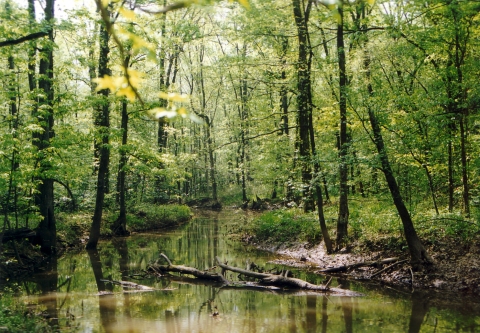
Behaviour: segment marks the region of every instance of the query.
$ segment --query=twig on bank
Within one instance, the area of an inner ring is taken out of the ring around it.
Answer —
[[[370,278],[372,278],[386,271],[392,267],[398,264],[408,261],[408,259],[404,259],[396,262],[386,267],[371,275]]]

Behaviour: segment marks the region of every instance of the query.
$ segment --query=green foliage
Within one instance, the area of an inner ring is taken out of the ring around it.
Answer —
[[[170,205],[140,205],[131,210],[133,213],[127,214],[127,228],[132,231],[142,231],[159,229],[172,228],[191,219],[192,213],[189,207],[184,205],[168,204]]]
[[[43,316],[36,314],[33,310],[28,308],[24,303],[18,301],[18,299],[13,297],[12,291],[5,290],[0,292],[0,331],[15,333],[26,332],[54,332],[55,330],[49,326]]]
[[[261,241],[281,243],[303,242],[304,241],[311,243],[318,242],[321,236],[320,227],[313,214],[303,214],[299,209],[291,209],[289,210],[270,211],[262,214],[257,218],[254,219],[249,227],[250,231],[254,234],[257,240]]]

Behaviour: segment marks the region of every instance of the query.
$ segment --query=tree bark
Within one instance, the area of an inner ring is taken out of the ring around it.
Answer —
[[[306,8],[304,8],[304,2],[300,0],[292,0],[293,10],[297,30],[298,46],[297,79],[297,106],[298,110],[297,115],[298,130],[297,143],[298,147],[303,186],[302,191],[303,197],[304,211],[307,212],[313,211],[314,207],[314,202],[311,188],[312,184],[312,174],[311,157],[312,159],[309,131],[312,111],[311,80],[311,65],[312,51],[309,37],[308,22],[311,7],[311,3],[309,0]]]
[[[420,268],[424,263],[432,264],[433,260],[428,254],[417,234],[408,210],[406,207],[400,192],[399,186],[393,173],[386,149],[381,131],[380,124],[371,106],[367,106],[368,113],[374,141],[381,163],[381,167],[387,182],[393,201],[403,225],[405,236],[410,253],[412,266],[416,269]],[[368,96],[373,97],[373,88],[371,84],[370,59],[366,49],[365,51],[364,68],[366,73]]]
[[[39,107],[35,110],[35,116],[43,131],[34,135],[33,141],[38,150],[38,155],[40,180],[35,197],[35,202],[38,207],[42,218],[37,231],[42,252],[48,254],[52,254],[56,252],[56,224],[54,212],[54,181],[50,175],[53,167],[49,161],[48,152],[50,145],[51,139],[54,135],[53,127],[54,123],[53,107],[54,103],[53,72],[53,50],[54,38],[53,29],[49,31],[48,38],[49,44],[44,46],[41,52],[42,55],[40,59],[38,87],[43,93],[38,98],[38,103]],[[54,6],[55,0],[47,0],[45,4],[45,20],[51,24],[54,18]]]
[[[110,111],[110,103],[108,99],[109,93],[109,89],[104,89],[98,92],[99,101],[96,107],[94,121],[97,128],[101,136],[101,143],[98,147],[99,160],[97,178],[97,185],[95,205],[90,232],[89,240],[86,246],[88,250],[96,249],[100,234],[100,229],[103,212],[103,207],[105,195],[108,187],[108,179],[110,155],[109,143]],[[100,48],[98,74],[100,78],[111,74],[108,65],[109,60],[108,56],[110,51],[109,46],[109,36],[104,23],[100,24],[99,33]]]
[[[126,148],[128,137],[128,107],[127,109],[128,103],[125,98],[122,102],[122,116],[121,120],[122,138],[122,144],[120,148],[120,155],[118,168],[117,185],[119,201],[119,215],[112,227],[112,231],[114,235],[124,236],[130,234],[127,230],[127,222],[126,215],[127,211],[126,204],[126,173],[125,169],[128,161],[128,157],[127,155]]]
[[[346,240],[348,236],[348,221],[349,217],[348,198],[348,176],[347,153],[348,149],[347,134],[347,102],[346,91],[347,85],[345,48],[343,32],[343,21],[344,17],[343,12],[343,0],[338,3],[339,21],[337,28],[337,46],[339,73],[339,97],[340,119],[339,148],[339,176],[340,180],[339,197],[339,211],[337,225],[336,250],[340,250],[346,243]]]

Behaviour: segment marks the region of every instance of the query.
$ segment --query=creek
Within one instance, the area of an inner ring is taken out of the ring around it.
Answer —
[[[213,267],[216,255],[230,265],[244,268],[248,261],[267,268],[286,268],[268,262],[277,256],[245,245],[230,235],[235,232],[231,224],[244,222],[247,216],[241,211],[226,210],[218,213],[202,213],[184,226],[170,232],[144,233],[101,242],[97,252],[68,253],[50,264],[51,268],[24,281],[17,281],[23,288],[18,300],[29,305],[35,313],[42,311],[61,332],[166,332],[170,333],[191,332],[243,332],[247,333],[266,332],[473,332],[480,331],[480,301],[465,296],[441,294],[433,291],[413,291],[368,283],[334,280],[333,285],[361,292],[365,297],[339,297],[308,293],[279,293],[241,288],[221,288],[216,284],[203,283],[186,277],[173,279],[148,276],[142,274],[148,265],[164,253],[176,264],[205,269]],[[124,292],[122,287],[103,280],[130,281],[155,288],[147,292]],[[317,284],[325,282],[326,277],[303,271],[294,271],[296,276]],[[239,278],[229,271],[227,278],[233,280]]]

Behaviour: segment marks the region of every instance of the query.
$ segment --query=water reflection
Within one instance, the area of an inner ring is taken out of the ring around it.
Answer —
[[[53,325],[59,325],[61,330],[72,332],[229,332],[274,332],[283,333],[304,332],[407,332],[429,331],[433,332],[458,331],[473,332],[478,329],[480,321],[480,304],[470,302],[456,309],[441,303],[438,298],[377,288],[348,281],[334,281],[332,285],[342,284],[343,288],[351,288],[365,293],[367,297],[355,298],[325,296],[306,292],[290,293],[245,288],[223,287],[215,283],[204,283],[187,276],[164,277],[142,276],[147,264],[157,259],[160,253],[165,253],[177,264],[183,264],[201,269],[212,268],[216,256],[234,266],[245,267],[247,260],[270,269],[275,266],[267,263],[272,258],[271,254],[246,247],[226,236],[231,233],[231,220],[243,218],[243,213],[224,212],[196,219],[181,229],[164,234],[141,234],[99,243],[99,251],[68,254],[57,262],[52,262],[51,273],[42,274],[34,285],[30,281],[25,285],[47,311]],[[105,282],[105,280],[120,281],[130,281],[156,288],[154,292],[132,292],[123,286]],[[324,278],[311,274],[297,272],[302,278],[314,283],[321,283]],[[229,273],[228,279],[234,280],[238,278],[235,273]],[[68,327],[64,316],[71,319]]]
[[[316,309],[317,301],[318,296],[311,295],[307,295],[309,296],[306,296],[306,322],[305,320],[306,325],[306,329],[305,329],[307,333],[313,333],[317,332],[317,313]]]
[[[106,333],[107,332],[115,332],[110,329],[110,324],[115,322],[116,318],[116,308],[115,297],[112,292],[113,292],[113,283],[106,283],[103,274],[102,263],[97,249],[87,251],[89,256],[91,265],[94,275],[97,287],[99,300],[99,308],[101,323]]]
[[[424,321],[425,317],[429,310],[429,306],[428,295],[424,292],[413,292],[412,297],[411,313],[408,332],[411,333],[416,333],[420,332],[421,326]]]
[[[57,293],[58,281],[57,258],[53,257],[48,259],[49,260],[45,268],[44,272],[36,276],[35,280],[40,290],[40,294],[38,298],[38,303],[41,307],[45,309],[42,314],[48,321],[49,325],[53,327],[53,328],[57,328],[59,324],[58,301]]]
[[[346,333],[352,333],[353,331],[353,307],[352,298],[350,297],[341,297],[341,303],[343,314],[345,325],[345,329]],[[341,288],[350,289],[350,282],[347,280],[340,280],[338,281],[342,286],[343,287]]]

